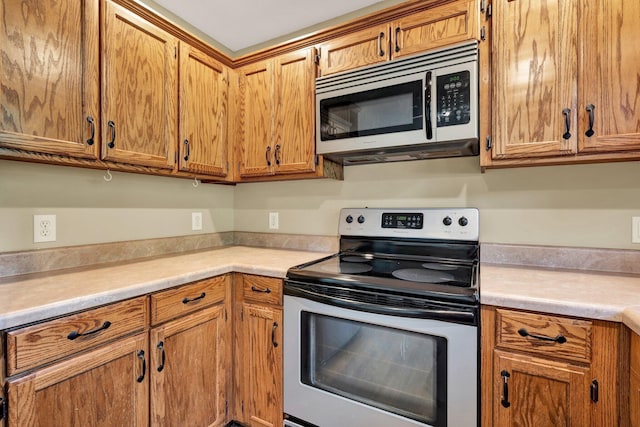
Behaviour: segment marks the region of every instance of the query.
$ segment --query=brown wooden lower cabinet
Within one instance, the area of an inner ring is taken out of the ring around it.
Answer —
[[[629,405],[631,424],[632,427],[640,427],[640,335],[633,333],[631,334],[630,349],[630,396],[630,400]]]
[[[94,350],[30,372],[7,381],[8,411],[8,425],[24,427],[31,426],[146,426],[148,418],[149,377],[147,333],[141,333],[136,335],[118,340]]]
[[[628,351],[628,334],[623,324],[484,306],[481,313],[481,337],[482,427],[519,426],[552,427],[570,426],[577,427],[593,426],[602,427],[629,425],[627,372],[629,368]]]

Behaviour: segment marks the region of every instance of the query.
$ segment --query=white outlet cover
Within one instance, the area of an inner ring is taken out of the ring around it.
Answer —
[[[202,224],[202,213],[200,212],[192,212],[192,229],[193,231],[197,231],[202,230],[203,225]]]
[[[632,243],[640,243],[640,217],[632,217]]]
[[[278,212],[270,212],[269,215],[269,229],[278,229],[279,227],[279,216]]]
[[[33,215],[33,227],[34,225],[33,239],[34,243],[48,242],[52,242],[56,241],[57,237],[56,232],[56,215]]]

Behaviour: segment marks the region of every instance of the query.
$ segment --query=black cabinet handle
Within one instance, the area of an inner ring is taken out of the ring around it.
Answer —
[[[94,145],[95,129],[95,122],[92,116],[88,116],[86,119],[87,121],[90,125],[90,131],[91,133],[89,139],[87,139],[86,143],[90,146]]]
[[[116,133],[115,124],[114,122],[110,120],[107,124],[111,129],[111,141],[107,144],[110,149],[114,148],[115,146]]]
[[[146,362],[145,353],[143,350],[139,350],[137,354],[137,356],[142,362],[142,374],[135,380],[139,383],[140,383],[144,380],[146,373]]]
[[[566,343],[567,341],[566,337],[562,335],[559,335],[555,337],[551,337],[540,335],[530,333],[524,328],[522,328],[518,330],[518,334],[522,336],[523,337],[531,337],[536,339],[545,341],[556,342],[560,344]]]
[[[593,380],[590,386],[590,397],[593,403],[597,403],[599,399],[599,384],[597,380]]]
[[[107,321],[105,321],[101,326],[95,329],[86,332],[72,331],[72,332],[68,334],[67,338],[70,340],[74,340],[80,337],[95,334],[99,332],[107,329],[111,326],[111,322]]]
[[[184,157],[184,160],[187,161],[189,160],[190,154],[190,148],[189,141],[190,140],[186,139],[184,140],[184,144],[186,148],[186,153]]]
[[[594,114],[595,106],[592,104],[588,104],[586,107],[586,111],[588,112],[589,116],[589,128],[585,133],[586,136],[589,137],[593,136],[595,133],[593,129],[594,125],[595,117],[595,112]]]
[[[385,57],[385,52],[383,49],[382,45],[382,41],[384,37],[385,33],[384,32],[380,32],[378,38],[379,56],[383,57],[384,55]]]
[[[278,343],[276,340],[275,336],[276,330],[278,327],[278,323],[276,322],[273,323],[272,334],[272,344],[274,348],[277,348],[279,344]]]
[[[491,136],[487,136],[486,139],[486,151],[491,151],[492,147],[492,141]]]
[[[396,27],[395,32],[395,51],[396,53],[400,51],[400,49],[399,42],[398,42],[401,29],[400,27]]]
[[[562,113],[564,117],[565,127],[565,131],[563,135],[562,134],[563,139],[567,140],[572,137],[570,132],[571,126],[571,120],[570,116],[571,110],[568,108],[564,108],[566,109],[563,109]]]
[[[254,292],[264,293],[268,294],[272,292],[270,288],[267,287],[267,288],[263,290],[263,289],[256,288],[255,286],[251,286],[251,290]]]
[[[503,379],[503,394],[502,398],[501,403],[504,408],[509,408],[510,406],[509,398],[508,381],[510,377],[510,375],[508,371],[504,370],[500,372]]]
[[[267,166],[271,166],[271,162],[270,157],[271,147],[269,146],[267,146],[265,155],[266,159]]]
[[[276,165],[280,165],[281,161],[280,157],[281,147],[278,143],[275,148],[274,155]]]
[[[160,372],[164,369],[165,363],[166,353],[164,347],[164,343],[165,342],[161,341],[157,344],[157,349],[161,351],[161,364],[157,367],[157,371]]]
[[[192,302],[205,298],[206,294],[205,292],[202,292],[199,296],[192,298],[185,297],[182,301],[183,304],[187,304],[191,302]]]

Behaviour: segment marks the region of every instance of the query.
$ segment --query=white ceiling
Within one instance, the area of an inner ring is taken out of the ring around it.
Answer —
[[[278,38],[377,3],[384,0],[153,0],[159,5],[174,14],[230,50],[234,52]]]

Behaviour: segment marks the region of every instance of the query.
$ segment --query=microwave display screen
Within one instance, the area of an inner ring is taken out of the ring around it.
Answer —
[[[423,93],[421,80],[417,80],[406,83],[320,100],[321,140],[331,140],[421,129],[423,121],[422,102]]]
[[[470,71],[462,71],[437,77],[437,126],[440,127],[464,124],[469,123],[471,119],[470,104]]]

